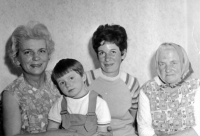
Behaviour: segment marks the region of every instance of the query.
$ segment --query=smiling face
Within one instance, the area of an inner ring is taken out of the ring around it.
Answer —
[[[161,50],[159,53],[158,60],[158,68],[160,75],[162,79],[163,80],[167,83],[171,84],[175,84],[179,82],[181,79],[181,66],[180,59],[176,50],[172,47],[168,48],[162,49]]]
[[[27,75],[33,75],[31,76],[39,75],[43,74],[47,66],[49,59],[49,57],[46,44],[44,40],[34,39],[28,39],[30,40],[26,40],[20,45],[19,52],[19,53],[17,57],[17,63],[20,64],[21,68],[23,69],[23,73]]]
[[[119,73],[121,63],[124,58],[125,58],[126,54],[126,50],[123,51],[123,56],[122,53],[117,45],[113,43],[106,42],[106,43],[99,47],[98,50],[98,58],[100,62],[101,68],[103,72],[103,74],[109,77],[114,77],[118,75]]]
[[[56,80],[59,87],[63,94],[69,97],[74,98],[80,98],[87,94],[87,90],[84,87],[84,81],[86,80],[86,76],[84,74],[82,78],[77,72],[76,72],[72,70],[73,71],[71,71],[63,76],[57,79]]]

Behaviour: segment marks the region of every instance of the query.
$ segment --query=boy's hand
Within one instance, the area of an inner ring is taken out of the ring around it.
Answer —
[[[108,126],[107,129],[108,132],[112,132],[112,127],[110,126]]]
[[[107,128],[107,132],[99,132],[92,136],[113,136],[112,128],[109,126]]]

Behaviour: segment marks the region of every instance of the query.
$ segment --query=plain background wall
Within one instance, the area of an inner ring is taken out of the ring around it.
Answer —
[[[56,44],[54,53],[52,56],[47,69],[52,69],[57,62],[59,60],[63,58],[74,58],[80,61],[84,66],[85,70],[89,70],[98,67],[96,55],[91,47],[91,36],[100,24],[118,24],[122,26],[126,29],[128,36],[128,51],[126,59],[122,62],[122,70],[126,71],[138,78],[141,85],[155,75],[153,60],[153,55],[160,44],[164,42],[173,42],[179,44],[184,47],[192,63],[195,74],[196,77],[200,78],[200,72],[198,69],[200,66],[200,58],[199,54],[200,42],[200,15],[200,0],[133,0],[0,0],[0,64],[0,71],[1,75],[0,80],[0,92],[19,75],[18,70],[17,72],[6,58],[5,50],[6,50],[5,46],[11,34],[16,27],[22,24],[26,24],[30,20],[38,21],[45,24],[51,33]]]

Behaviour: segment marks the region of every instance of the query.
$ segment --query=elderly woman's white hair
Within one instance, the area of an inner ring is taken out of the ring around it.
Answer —
[[[54,45],[55,45],[54,41],[53,41],[50,33],[45,25],[41,23],[34,21],[30,21],[26,24],[28,25],[22,25],[17,27],[13,32],[11,36],[11,43],[12,44],[8,45],[7,52],[7,54],[14,64],[17,65],[16,60],[17,57],[19,52],[19,48],[21,44],[23,41],[31,39],[44,39],[46,43],[49,56],[54,50]]]

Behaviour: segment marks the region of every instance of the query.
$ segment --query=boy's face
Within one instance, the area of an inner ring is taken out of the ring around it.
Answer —
[[[87,91],[84,87],[84,82],[86,78],[84,74],[82,78],[78,73],[77,73],[74,71],[70,71],[70,72],[61,77],[57,79],[56,80],[60,89],[64,95],[65,95],[72,98],[80,98],[84,96],[86,93],[87,95]]]
[[[114,77],[118,75],[120,68],[121,63],[122,61],[126,56],[126,50],[123,51],[123,56],[122,53],[117,45],[113,43],[106,42],[106,43],[98,48],[98,58],[100,62],[101,68],[103,72],[103,74],[109,77]]]

